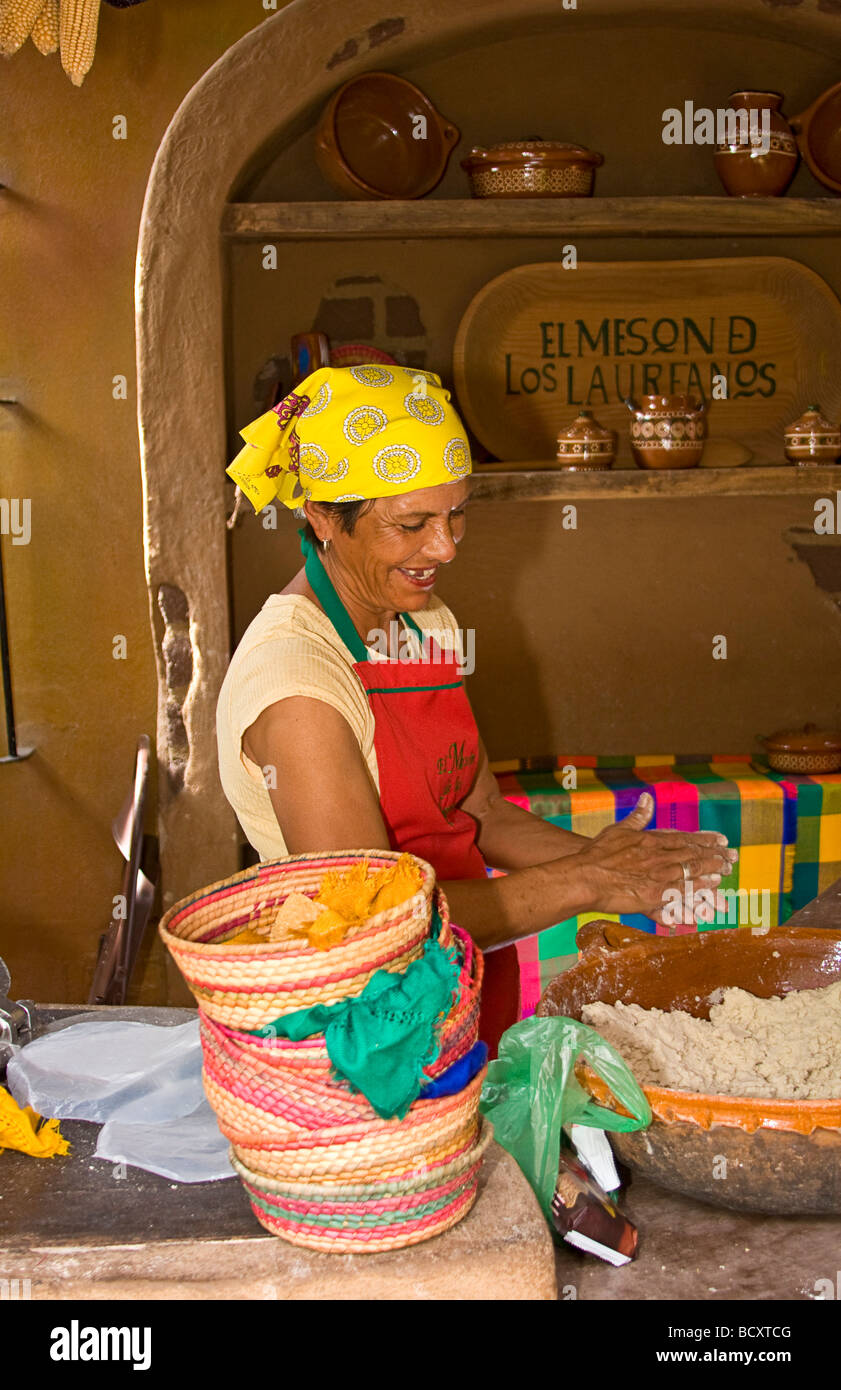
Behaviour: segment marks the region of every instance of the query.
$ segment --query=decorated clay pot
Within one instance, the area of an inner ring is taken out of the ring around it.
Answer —
[[[795,173],[799,158],[796,139],[788,122],[779,110],[784,97],[777,93],[745,91],[732,93],[728,99],[728,110],[747,112],[747,117],[734,119],[724,143],[717,145],[714,159],[716,170],[727,193],[732,196],[749,197],[779,196],[785,193]],[[766,119],[769,127],[766,141],[763,133]]]
[[[638,466],[644,468],[689,468],[699,464],[703,453],[706,436],[706,407],[704,402],[685,394],[677,394],[668,396],[652,395],[643,396],[639,406],[629,400],[625,402],[632,414],[630,437],[633,455]]]
[[[533,197],[586,197],[592,194],[595,169],[603,163],[602,155],[579,146],[557,141],[545,141],[536,138],[525,141],[503,142],[491,147],[474,147],[461,163],[470,178],[472,195],[476,197],[516,198]]]
[[[801,417],[786,427],[784,434],[786,459],[799,466],[828,465],[834,464],[841,453],[841,427],[832,424],[822,416],[819,405],[810,405]]]
[[[770,767],[778,771],[808,774],[841,771],[841,732],[820,730],[813,724],[807,724],[798,730],[781,730],[760,740],[765,746]]]
[[[556,457],[562,467],[571,471],[602,471],[611,468],[615,457],[617,438],[616,432],[603,427],[594,419],[591,410],[582,409],[576,419],[558,433]]]

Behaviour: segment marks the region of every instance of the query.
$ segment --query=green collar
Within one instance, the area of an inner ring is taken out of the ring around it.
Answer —
[[[341,639],[351,652],[356,662],[369,661],[369,653],[362,639],[357,632],[323,565],[317,549],[309,540],[301,527],[299,534],[301,551],[305,559],[305,573],[308,582]],[[423,632],[409,614],[401,612],[400,617],[409,628],[413,629],[423,643]]]

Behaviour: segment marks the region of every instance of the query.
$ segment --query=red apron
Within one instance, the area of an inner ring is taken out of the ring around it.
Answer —
[[[475,782],[480,740],[454,653],[443,652],[430,637],[424,641],[423,658],[410,662],[393,660],[371,661],[316,553],[302,538],[308,580],[331,621],[354,656],[365,655],[354,663],[374,717],[380,805],[392,849],[414,853],[431,864],[440,880],[484,878],[487,868],[476,844],[477,824],[460,806]],[[520,977],[516,947],[512,945],[486,953],[479,1031],[493,1059],[501,1036],[520,1017]],[[410,615],[402,615],[408,626],[423,637]]]

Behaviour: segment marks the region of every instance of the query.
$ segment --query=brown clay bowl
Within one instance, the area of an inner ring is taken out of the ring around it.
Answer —
[[[645,1131],[608,1135],[617,1156],[632,1169],[664,1187],[717,1207],[782,1215],[841,1215],[841,1097],[822,1100],[774,1100],[702,1094],[645,1086],[644,1091],[655,1118]],[[538,1016],[561,1015],[580,1019],[583,1006],[591,1001],[636,1003],[645,1008],[686,1011],[696,1017],[709,1018],[710,992],[733,985],[764,998],[800,989],[819,988],[841,978],[841,930],[777,927],[759,935],[746,928],[710,931],[670,938],[654,936],[608,921],[592,921],[578,931],[579,963],[549,983],[537,1007]],[[585,1068],[581,1079],[599,1102],[621,1110],[599,1078]]]
[[[816,179],[831,189],[841,192],[841,81],[823,92],[809,108],[790,122],[805,162]]]
[[[323,175],[341,192],[354,199],[415,199],[431,191],[442,178],[451,152],[461,135],[457,127],[439,113],[426,95],[406,79],[387,72],[367,72],[345,83],[332,96],[321,117],[316,132],[316,160]],[[415,131],[424,130],[424,138],[416,138]]]

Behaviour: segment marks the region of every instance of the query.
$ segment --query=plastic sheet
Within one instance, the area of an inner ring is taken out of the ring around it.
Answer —
[[[7,1085],[20,1105],[31,1105],[39,1114],[57,1118],[90,1120],[102,1123],[117,1118],[124,1122],[160,1123],[193,1113],[204,1099],[198,1019],[170,1027],[126,1021],[93,1019],[35,1038],[8,1062]]]
[[[551,1204],[558,1176],[562,1129],[574,1124],[606,1130],[629,1131],[644,1128],[651,1122],[651,1110],[642,1091],[623,1059],[596,1031],[573,1019],[562,1017],[529,1018],[509,1028],[502,1036],[497,1060],[490,1063],[479,1109],[493,1121],[495,1139],[513,1156],[531,1184],[551,1225]],[[608,1084],[615,1098],[631,1113],[625,1117],[594,1102],[574,1077],[574,1067],[580,1057]]]
[[[144,1169],[175,1181],[190,1183],[218,1180],[236,1176],[229,1159],[229,1142],[219,1131],[214,1113],[206,1100],[192,1114],[158,1124],[126,1123],[120,1120],[110,1120],[101,1128],[95,1152],[95,1157]]]
[[[90,1017],[61,1024],[18,1050],[7,1066],[7,1085],[17,1101],[46,1116],[103,1123],[96,1147],[96,1157],[139,1167],[179,1182],[192,1183],[236,1176],[228,1158],[229,1142],[222,1136],[204,1094],[198,1019],[170,1027],[130,1021]]]

